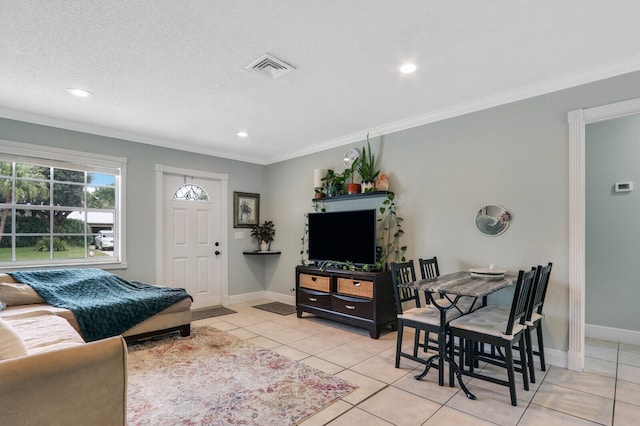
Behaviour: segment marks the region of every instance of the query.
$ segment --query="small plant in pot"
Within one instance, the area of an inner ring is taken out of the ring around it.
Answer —
[[[347,194],[356,194],[361,192],[361,184],[354,183],[354,177],[359,163],[359,159],[356,159],[349,168],[345,169],[343,173],[344,178],[347,182]]]
[[[344,174],[337,174],[331,169],[329,169],[326,176],[322,180],[325,182],[326,194],[329,197],[345,194],[345,183],[346,179]]]
[[[375,181],[381,171],[375,169],[375,157],[372,152],[369,141],[369,134],[367,134],[367,146],[363,146],[362,153],[362,157],[358,165],[357,170],[362,180],[362,192],[375,192]]]
[[[266,221],[261,225],[256,225],[253,227],[250,235],[258,241],[259,245],[259,251],[269,251],[270,247],[270,243],[274,240],[275,232],[275,224],[271,221]]]

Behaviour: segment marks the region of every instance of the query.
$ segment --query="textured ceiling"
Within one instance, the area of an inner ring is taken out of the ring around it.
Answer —
[[[640,2],[633,0],[604,1],[600,0],[321,0],[133,0],[0,0],[0,116],[257,163],[266,164],[361,140],[367,132],[378,135],[640,69]],[[247,72],[244,67],[268,51],[297,69],[274,81]],[[69,87],[83,87],[95,96],[79,100],[65,92]],[[419,67],[413,75],[399,74],[399,66],[409,60]],[[245,129],[250,137],[241,140],[236,133]]]

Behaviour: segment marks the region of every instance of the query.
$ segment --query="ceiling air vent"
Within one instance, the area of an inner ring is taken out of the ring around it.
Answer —
[[[269,54],[265,54],[245,67],[246,70],[270,79],[276,79],[286,74],[295,69],[293,66]]]

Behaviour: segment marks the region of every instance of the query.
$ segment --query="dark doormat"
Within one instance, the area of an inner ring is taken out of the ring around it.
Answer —
[[[236,311],[227,308],[222,306],[210,308],[192,311],[191,315],[192,317],[191,321],[195,321],[211,317],[221,316],[224,315],[236,313]]]
[[[255,308],[282,315],[288,315],[292,314],[296,312],[296,307],[294,306],[279,302],[273,302],[269,303],[252,306]]]

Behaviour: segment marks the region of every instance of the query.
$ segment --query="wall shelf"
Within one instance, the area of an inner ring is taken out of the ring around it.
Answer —
[[[334,196],[331,197],[315,198],[311,201],[315,203],[320,202],[332,202],[354,200],[358,199],[375,198],[386,198],[388,195],[393,193],[389,191],[376,191],[374,192],[368,192],[356,194],[350,194]]]
[[[257,250],[253,251],[243,251],[243,254],[246,255],[277,255],[281,254],[281,251],[260,251]]]

